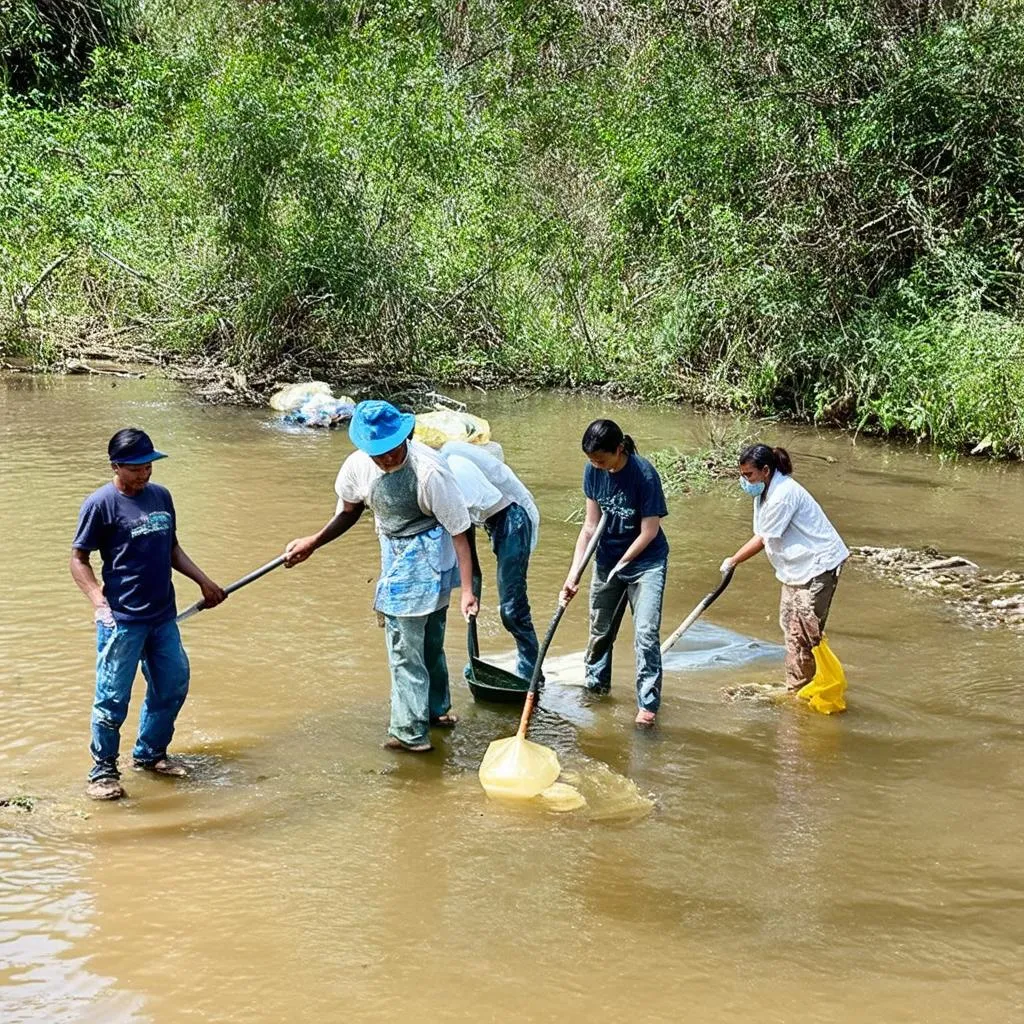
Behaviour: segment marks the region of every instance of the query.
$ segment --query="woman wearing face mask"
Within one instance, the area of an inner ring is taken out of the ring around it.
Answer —
[[[842,565],[849,556],[847,547],[814,498],[792,478],[792,461],[785,449],[756,444],[742,451],[739,461],[742,489],[753,497],[753,537],[720,567],[724,573],[764,550],[782,585],[780,624],[784,634],[786,651],[786,686],[794,692],[813,679],[816,665],[811,650],[820,643]]]
[[[637,454],[635,443],[613,421],[602,419],[589,424],[581,443],[588,460],[582,483],[587,502],[585,520],[577,542],[572,566],[561,593],[563,605],[575,596],[579,584],[572,582],[603,511],[609,519],[597,547],[590,597],[590,638],[585,658],[586,688],[597,695],[610,692],[613,647],[627,599],[633,614],[635,637],[637,712],[635,723],[646,728],[654,724],[660,703],[662,668],[659,635],[669,547],[659,521],[668,514],[659,474],[650,463]]]

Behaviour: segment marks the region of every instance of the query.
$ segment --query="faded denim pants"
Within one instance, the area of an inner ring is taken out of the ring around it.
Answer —
[[[448,671],[444,646],[448,604],[428,615],[403,617],[385,615],[385,635],[392,683],[389,734],[407,746],[416,746],[430,742],[429,725],[451,709]]]
[[[97,623],[96,689],[91,722],[93,768],[89,776],[90,781],[119,775],[118,764],[120,729],[127,715],[133,682],[140,663],[147,685],[133,757],[141,763],[152,764],[164,758],[173,734],[176,719],[189,690],[190,667],[176,621],[171,619],[159,624],[128,623],[111,626]]]
[[[628,602],[633,615],[637,702],[640,709],[655,712],[659,709],[663,673],[659,636],[668,560],[646,569],[617,574],[610,582],[607,577],[610,570],[595,564],[590,591],[590,638],[585,657],[586,687],[592,693],[608,693],[611,687],[613,646]]]
[[[525,510],[517,504],[512,504],[494,515],[485,525],[497,563],[497,583],[500,616],[503,626],[514,637],[517,648],[517,674],[524,679],[530,679],[539,653],[538,639],[532,620],[527,591],[527,576],[531,551],[532,524]]]

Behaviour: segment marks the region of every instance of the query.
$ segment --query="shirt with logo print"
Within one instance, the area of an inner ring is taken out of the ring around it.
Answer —
[[[85,499],[80,510],[77,531],[71,547],[88,552],[99,551],[102,559],[103,593],[116,622],[158,624],[176,615],[175,595],[172,580],[171,554],[176,544],[176,516],[170,492],[160,484],[148,483],[137,495],[122,494],[113,483],[107,483]]]
[[[640,534],[642,518],[667,516],[667,508],[659,474],[648,460],[631,453],[622,469],[614,473],[599,469],[588,463],[584,470],[583,489],[586,497],[596,501],[609,518],[596,552],[596,561],[604,570],[613,568]],[[632,571],[650,568],[667,559],[669,546],[663,530],[659,528],[657,535],[631,564]]]

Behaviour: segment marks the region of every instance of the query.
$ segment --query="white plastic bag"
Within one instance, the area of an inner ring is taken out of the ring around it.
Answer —
[[[313,397],[317,395],[332,397],[332,392],[329,384],[319,381],[297,383],[289,385],[275,393],[271,398],[269,403],[271,408],[279,412],[287,413],[296,411]]]

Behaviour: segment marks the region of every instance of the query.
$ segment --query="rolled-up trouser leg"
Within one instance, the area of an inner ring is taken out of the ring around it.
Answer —
[[[786,686],[792,690],[798,689],[813,679],[815,671],[813,650],[820,642],[836,587],[838,573],[833,570],[813,578],[808,583],[796,586],[783,584],[780,602],[780,623],[783,633],[786,652]]]

